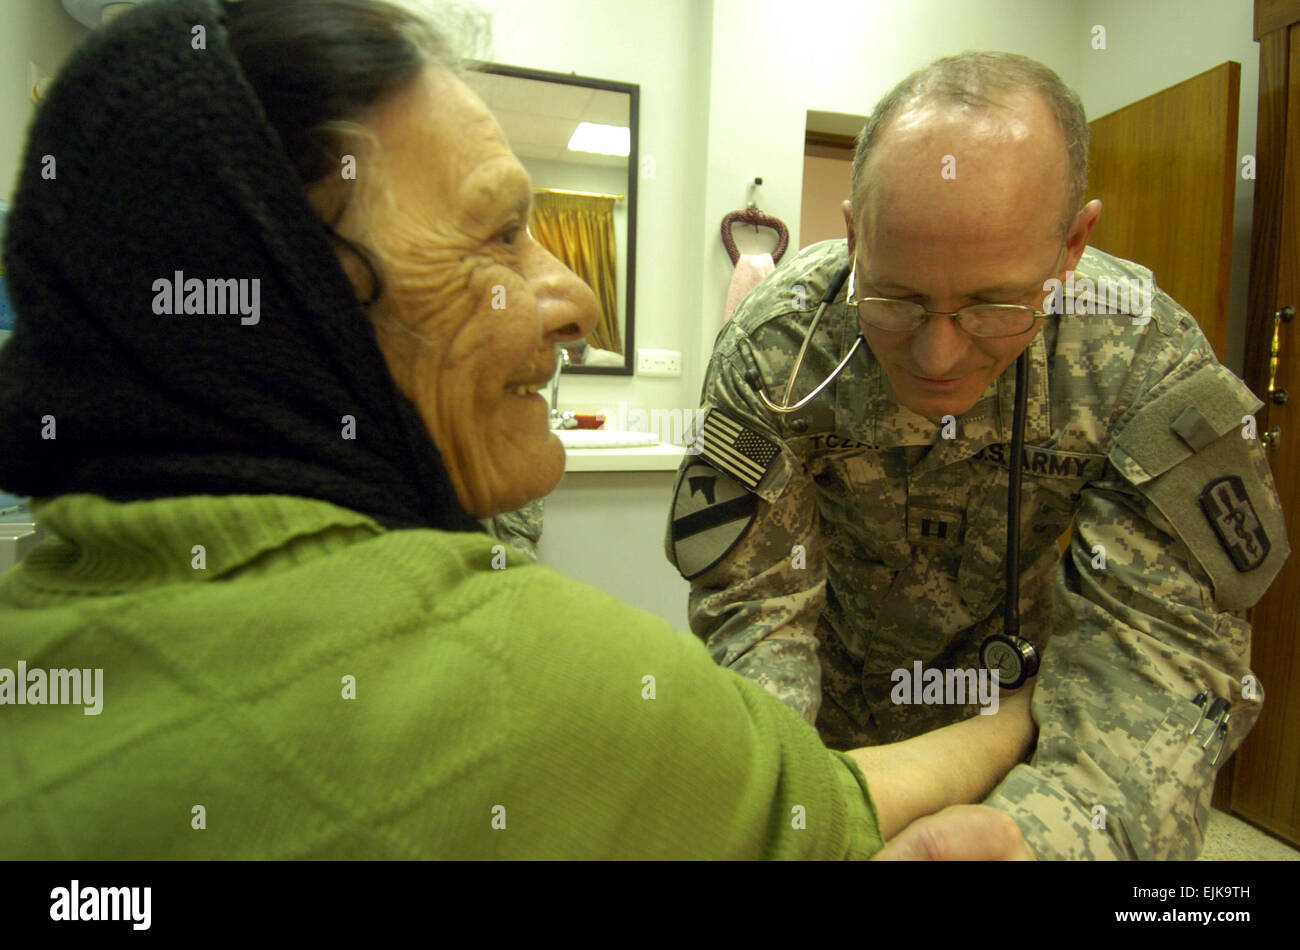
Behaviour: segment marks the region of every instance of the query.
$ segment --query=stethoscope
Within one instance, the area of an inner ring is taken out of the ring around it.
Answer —
[[[1007,510],[1005,587],[1006,593],[1002,633],[988,636],[980,646],[980,662],[985,669],[998,672],[998,685],[1010,689],[1016,689],[1039,670],[1039,655],[1033,644],[1020,636],[1019,595],[1019,567],[1020,553],[1019,522],[1025,419],[1027,408],[1027,354],[1023,351],[1016,361],[1016,379]],[[864,341],[860,328],[850,350],[820,385],[797,403],[791,404],[790,400],[809,344],[825,311],[839,293],[852,269],[851,261],[837,273],[826,290],[799,350],[781,405],[769,399],[757,374],[751,374],[749,380],[760,399],[769,410],[783,415],[798,411],[826,388],[844,369]]]

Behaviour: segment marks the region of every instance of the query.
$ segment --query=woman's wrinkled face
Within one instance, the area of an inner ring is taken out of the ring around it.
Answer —
[[[373,251],[385,291],[371,310],[381,348],[398,387],[414,403],[440,453],[462,505],[476,518],[512,510],[551,491],[564,472],[565,449],[549,428],[547,402],[535,391],[548,383],[556,369],[556,345],[586,336],[598,317],[593,291],[532,238],[527,230],[532,192],[529,176],[513,154],[498,124],[479,99],[448,71],[434,68],[377,107],[366,124],[377,134],[379,146],[367,161],[358,156],[356,192],[336,230]],[[345,267],[356,281],[359,269],[345,258]]]

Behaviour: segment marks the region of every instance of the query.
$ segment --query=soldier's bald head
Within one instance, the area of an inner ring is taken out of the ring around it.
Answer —
[[[1069,166],[1062,134],[1044,100],[1032,92],[1007,94],[992,107],[983,108],[932,100],[917,102],[898,113],[884,129],[866,162],[854,204],[855,224],[863,241],[879,233],[879,215],[889,215],[889,233],[893,239],[932,239],[937,228],[975,240],[995,238],[1009,231],[1049,239],[1062,237],[1062,218],[1069,201]]]
[[[912,183],[959,182],[975,185],[971,177],[981,172],[980,158],[996,164],[1033,159],[1023,148],[1006,152],[1003,157],[974,155],[977,144],[986,151],[999,142],[1047,145],[1038,161],[1059,178],[1059,204],[1046,210],[1063,239],[1083,202],[1087,179],[1088,129],[1081,101],[1050,68],[1028,57],[1002,52],[973,51],[935,61],[905,78],[882,97],[859,136],[852,171],[852,202],[855,221],[877,195],[881,175],[900,169]],[[885,145],[899,145],[899,140],[928,149],[886,162],[879,161]],[[991,188],[1005,184],[1005,175],[1017,173],[1008,167],[1001,179],[985,168]],[[1048,200],[1041,194],[1012,199],[1016,203]],[[938,151],[943,131],[951,132],[942,151]]]

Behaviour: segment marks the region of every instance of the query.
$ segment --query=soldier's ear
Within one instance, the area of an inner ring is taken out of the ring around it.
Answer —
[[[855,237],[852,210],[852,203],[849,199],[845,199],[842,204],[842,210],[846,226],[848,242],[848,251],[851,259],[855,250]]]
[[[1086,247],[1089,236],[1099,220],[1103,203],[1098,199],[1093,199],[1080,210],[1071,229],[1066,241],[1067,250],[1062,265],[1064,271],[1074,270]]]

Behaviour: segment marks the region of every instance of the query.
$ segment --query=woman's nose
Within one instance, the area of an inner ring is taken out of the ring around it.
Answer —
[[[583,338],[594,328],[600,316],[599,306],[595,295],[589,286],[552,256],[538,281],[537,294],[542,333],[556,342],[564,342]]]

